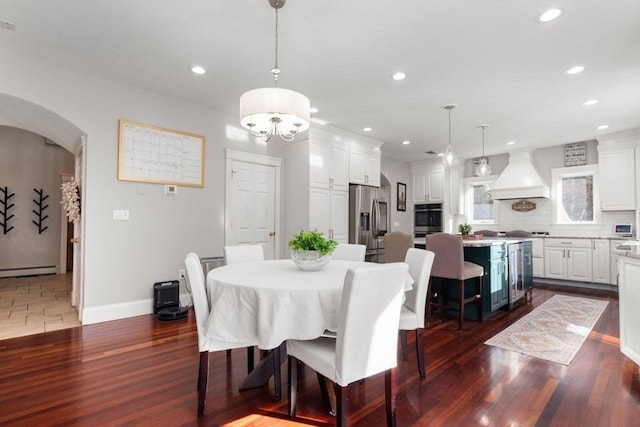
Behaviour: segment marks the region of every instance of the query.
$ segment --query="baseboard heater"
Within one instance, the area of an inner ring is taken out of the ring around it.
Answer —
[[[30,267],[12,268],[0,269],[0,277],[9,277],[28,276],[50,274],[57,274],[57,266],[37,266],[35,267]]]

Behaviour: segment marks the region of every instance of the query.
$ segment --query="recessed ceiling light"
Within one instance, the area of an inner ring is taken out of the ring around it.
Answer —
[[[206,72],[206,70],[201,66],[193,66],[191,70],[192,70],[193,73],[198,74],[205,74]]]
[[[567,74],[577,74],[583,71],[584,70],[584,66],[574,66],[566,71]]]
[[[314,107],[311,107],[310,110],[311,113],[317,113],[319,111],[318,108]]]
[[[599,101],[595,99],[590,99],[592,100],[588,100],[583,103],[584,106],[589,106],[597,104]]]
[[[557,18],[561,15],[562,11],[559,9],[557,9],[553,8],[555,9],[550,9],[541,14],[538,19],[541,22],[548,22],[553,20]]]
[[[508,145],[514,145],[517,143],[514,141],[509,141],[505,144]]]
[[[403,143],[401,144],[405,145],[409,145],[411,142],[408,140],[406,140],[401,142]]]
[[[402,72],[397,72],[391,77],[395,80],[402,80],[406,78],[406,74]]]
[[[444,155],[444,153],[437,153],[438,158],[439,157],[443,157]]]
[[[601,125],[596,128],[598,130],[604,130],[609,128],[609,126],[607,125]]]
[[[369,132],[373,129],[370,127],[366,127],[362,129],[364,130],[362,131],[367,132]]]

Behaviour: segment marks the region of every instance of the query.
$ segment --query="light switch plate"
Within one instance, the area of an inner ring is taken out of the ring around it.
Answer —
[[[129,220],[129,210],[113,210],[113,220],[116,220],[125,221]]]

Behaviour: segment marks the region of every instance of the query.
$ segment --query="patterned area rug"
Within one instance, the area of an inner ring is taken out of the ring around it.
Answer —
[[[485,342],[486,344],[562,364],[569,365],[606,307],[609,301],[555,295],[515,323]]]

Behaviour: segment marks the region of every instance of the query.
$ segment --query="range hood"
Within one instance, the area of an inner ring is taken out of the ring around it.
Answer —
[[[541,198],[550,198],[550,189],[544,180],[537,171],[532,163],[530,153],[528,152],[515,152],[510,154],[509,161],[506,167],[493,184],[490,190],[491,198],[495,200],[512,199]]]

